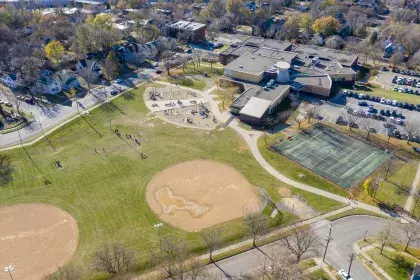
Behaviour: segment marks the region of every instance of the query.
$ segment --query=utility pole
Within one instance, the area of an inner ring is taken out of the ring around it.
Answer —
[[[367,234],[368,236],[368,231],[367,229],[364,235],[364,240],[366,243]]]
[[[38,116],[38,120],[40,127],[42,135],[46,138],[49,143],[54,150],[55,152],[56,150],[54,146],[53,146],[51,142],[48,138],[44,133],[42,126],[42,124],[39,117]]]
[[[325,259],[327,251],[329,244],[330,241],[332,240],[331,235],[333,227],[330,224],[329,233],[326,238],[326,243],[327,241],[323,257],[323,262],[325,262]]]
[[[349,258],[350,264],[349,263],[348,274],[347,272],[348,276],[350,276],[350,272],[353,260],[355,259],[355,255],[352,253],[350,256],[350,260]]]

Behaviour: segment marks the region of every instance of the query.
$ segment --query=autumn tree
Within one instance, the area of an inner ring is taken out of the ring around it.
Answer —
[[[327,16],[329,17],[322,17],[315,20],[312,26],[312,29],[317,33],[323,33],[325,36],[329,36],[335,34],[340,24],[338,20],[331,16]]]
[[[45,46],[45,53],[47,57],[53,61],[55,61],[60,62],[65,52],[64,48],[61,43],[57,40],[53,40]]]
[[[133,251],[125,247],[121,244],[117,243],[113,243],[111,244],[104,244],[100,250],[95,253],[93,261],[94,268],[98,271],[106,272],[112,274],[124,274],[130,271],[132,267],[135,255]]]
[[[404,235],[406,238],[406,245],[404,250],[407,251],[408,246],[412,243],[418,241],[420,238],[420,228],[417,224],[413,223],[408,223],[402,226],[404,227],[402,228]]]
[[[213,0],[208,4],[208,8],[207,9],[209,17],[210,17],[214,20],[216,20],[222,18],[226,13],[226,2],[223,0]]]
[[[300,23],[300,18],[298,13],[293,13],[288,16],[286,21],[283,25],[279,33],[278,37],[280,37],[280,39],[285,39],[291,41],[297,39],[298,39],[299,35]]]
[[[269,225],[267,217],[252,207],[248,207],[244,209],[244,215],[243,220],[244,224],[247,229],[251,234],[253,238],[253,246],[256,247],[256,240],[268,232]]]
[[[291,253],[295,255],[297,263],[300,262],[302,255],[308,252],[316,251],[316,242],[313,230],[309,226],[308,228],[304,227],[293,227],[290,235],[288,235],[279,241],[291,252]]]
[[[121,66],[118,60],[114,51],[110,51],[105,61],[104,66],[107,78],[110,81],[114,79],[114,78],[118,76],[121,70]]]

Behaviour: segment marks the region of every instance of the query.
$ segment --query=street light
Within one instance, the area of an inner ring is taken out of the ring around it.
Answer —
[[[11,272],[14,271],[14,267],[11,265],[7,266],[6,266],[4,270],[6,273],[9,273],[11,279],[13,280],[13,278]]]
[[[161,231],[161,227],[163,227],[163,223],[160,223],[153,225],[153,227],[158,229],[158,233],[160,246],[161,256],[161,258],[163,253],[162,246]]]

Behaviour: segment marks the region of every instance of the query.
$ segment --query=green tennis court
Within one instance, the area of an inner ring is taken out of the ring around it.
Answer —
[[[279,153],[320,175],[345,188],[351,187],[370,174],[388,159],[389,155],[384,151],[375,147],[353,138],[325,125],[318,124],[274,146],[274,149]]]

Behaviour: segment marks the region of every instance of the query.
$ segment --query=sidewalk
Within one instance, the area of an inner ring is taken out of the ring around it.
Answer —
[[[357,244],[356,242],[353,246],[355,254],[357,255],[361,255],[374,267],[376,271],[378,271],[381,275],[382,276],[388,280],[393,280],[393,278],[387,273],[378,265],[367,255],[366,251],[369,251],[370,249],[377,248],[373,245],[370,245],[365,247],[361,249],[360,248]],[[379,276],[371,270],[370,267],[365,264],[365,262],[361,261],[365,267],[371,271],[373,275]]]
[[[404,208],[407,212],[411,212],[412,205],[417,192],[417,188],[419,184],[420,180],[420,162],[419,164],[415,178],[412,185],[408,199],[407,198],[406,204]]]

